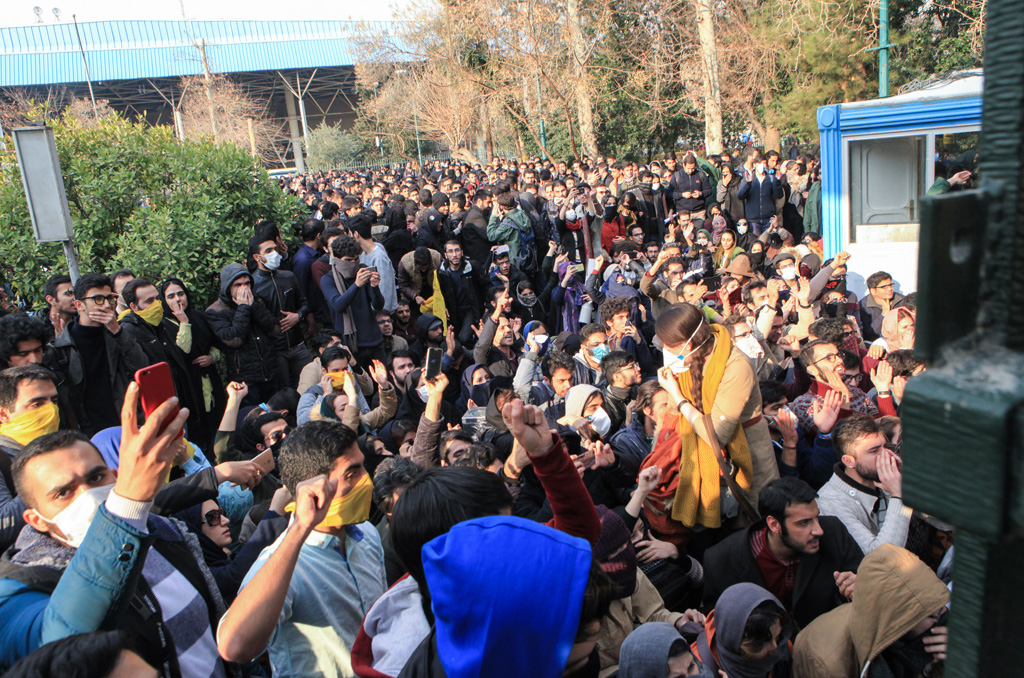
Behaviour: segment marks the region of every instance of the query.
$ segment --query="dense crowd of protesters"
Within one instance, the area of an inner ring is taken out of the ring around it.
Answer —
[[[944,662],[953,528],[902,503],[899,412],[907,382],[927,367],[914,353],[916,300],[884,271],[863,271],[868,294],[858,299],[846,286],[851,256],[824,257],[818,163],[811,157],[748,148],[705,158],[689,152],[642,165],[605,156],[567,162],[505,160],[286,177],[280,187],[308,207],[308,218],[296,224],[254,223],[248,249],[221,271],[218,298],[198,300],[172,270],[147,278],[128,270],[49,278],[44,311],[0,317],[0,669],[10,676],[88,676],[641,677],[930,676]],[[176,396],[144,417],[137,370],[166,362]]]

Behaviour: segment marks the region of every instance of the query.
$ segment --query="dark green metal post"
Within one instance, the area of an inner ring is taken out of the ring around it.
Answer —
[[[957,527],[946,678],[974,678],[1023,675],[1019,647],[1020,612],[1024,607],[1024,300],[1024,203],[1021,192],[1024,175],[1024,5],[1018,0],[992,0],[988,5],[980,176],[981,189],[924,199],[921,226],[918,332],[916,349],[934,362],[927,372],[909,382],[903,407],[905,472],[904,497],[910,506],[953,524]]]

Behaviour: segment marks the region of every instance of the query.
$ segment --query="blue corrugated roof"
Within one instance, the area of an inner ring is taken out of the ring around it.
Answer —
[[[350,42],[359,23],[337,21],[115,21],[78,23],[93,82],[116,80],[194,75],[203,73],[197,44],[204,39],[211,70],[223,73],[354,65]],[[25,86],[85,82],[85,72],[73,23],[62,23],[0,29],[0,87]],[[376,22],[371,28],[391,34],[391,25]]]

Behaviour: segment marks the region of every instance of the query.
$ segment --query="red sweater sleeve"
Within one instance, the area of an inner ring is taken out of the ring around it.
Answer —
[[[600,521],[592,500],[568,453],[563,441],[556,433],[552,433],[554,449],[545,455],[531,458],[536,475],[544,490],[554,515],[547,525],[571,535],[585,539],[594,545],[598,540],[601,532]]]
[[[876,400],[879,412],[879,416],[898,416],[898,412],[895,406],[894,399],[890,396],[878,396]]]

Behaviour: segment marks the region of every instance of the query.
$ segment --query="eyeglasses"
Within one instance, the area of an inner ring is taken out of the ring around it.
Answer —
[[[876,286],[874,289],[893,289],[894,287],[894,283],[890,282],[889,283]]]
[[[224,510],[219,508],[207,512],[204,516],[204,520],[209,526],[213,527],[221,524],[222,520],[228,519]]]
[[[817,360],[816,360],[811,364],[816,364],[822,361],[826,361],[832,364],[834,364],[842,362],[842,358],[839,353],[830,353]]]
[[[100,306],[105,305],[116,306],[118,300],[118,296],[114,294],[108,295],[94,295],[87,297],[83,297],[81,301],[91,300],[95,305]]]

